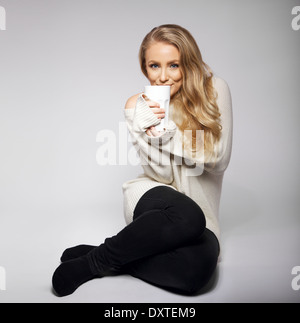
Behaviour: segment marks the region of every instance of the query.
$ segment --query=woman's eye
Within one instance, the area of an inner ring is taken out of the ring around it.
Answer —
[[[158,68],[158,65],[156,64],[151,64],[150,67],[154,69]]]
[[[177,64],[173,64],[172,63],[171,68],[178,68],[180,66]]]

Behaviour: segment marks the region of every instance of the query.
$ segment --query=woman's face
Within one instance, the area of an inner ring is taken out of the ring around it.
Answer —
[[[147,75],[151,85],[171,85],[171,97],[175,95],[178,92],[182,85],[182,74],[180,66],[180,54],[178,50],[175,46],[166,43],[160,42],[156,42],[151,45],[146,51],[145,56],[145,60]]]

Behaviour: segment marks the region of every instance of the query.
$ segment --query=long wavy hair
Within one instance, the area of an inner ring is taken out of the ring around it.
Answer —
[[[205,159],[214,156],[215,146],[218,142],[221,136],[222,127],[220,121],[220,114],[217,102],[217,94],[213,86],[213,73],[209,66],[203,61],[201,53],[195,40],[189,31],[179,25],[169,24],[165,24],[154,28],[145,36],[140,47],[139,54],[140,67],[144,75],[147,77],[146,63],[145,58],[147,49],[155,42],[162,42],[173,45],[179,50],[180,56],[180,62],[179,66],[182,73],[183,79],[182,85],[180,89],[171,99],[171,103],[173,107],[172,119],[181,131],[192,130],[192,140],[188,145],[184,144],[185,148],[189,147],[189,150],[193,152],[197,151],[199,136],[197,136],[197,130],[204,130],[204,143]]]

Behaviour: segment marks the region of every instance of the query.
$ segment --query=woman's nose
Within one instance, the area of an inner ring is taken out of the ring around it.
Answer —
[[[164,69],[162,69],[161,72],[160,77],[160,81],[161,83],[165,83],[169,79],[167,71]]]

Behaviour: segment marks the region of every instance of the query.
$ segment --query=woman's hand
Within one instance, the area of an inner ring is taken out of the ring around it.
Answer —
[[[156,137],[160,136],[162,132],[161,132],[157,130],[156,130],[155,126],[151,126],[153,127],[148,128],[146,132],[147,135],[151,137]]]
[[[152,111],[158,119],[163,119],[165,116],[165,109],[161,108],[160,109],[160,104],[156,102],[149,100],[145,95],[143,96],[146,101],[147,105],[152,109]],[[155,137],[160,136],[162,132],[156,130],[155,126],[151,126],[153,127],[148,128],[147,132],[146,130],[147,135],[151,137]]]

